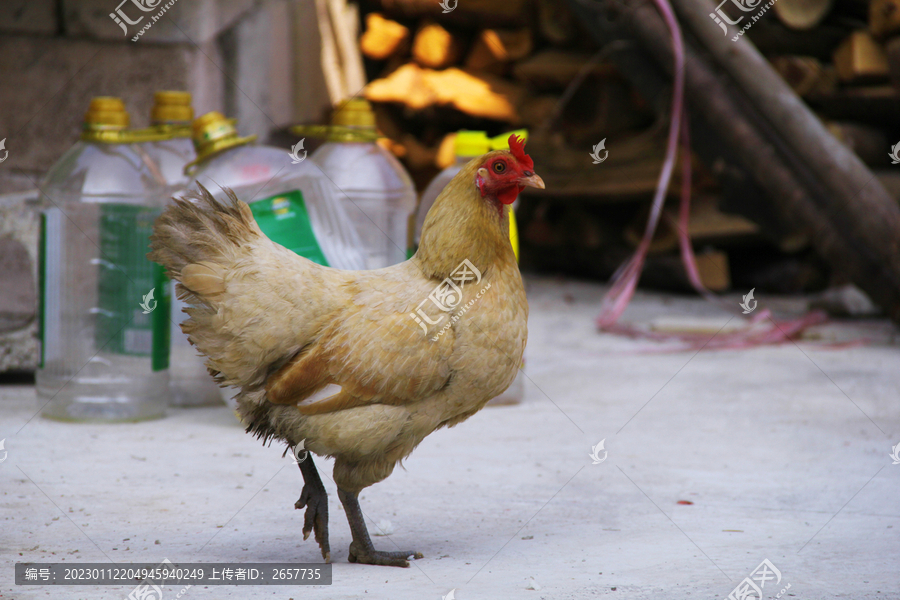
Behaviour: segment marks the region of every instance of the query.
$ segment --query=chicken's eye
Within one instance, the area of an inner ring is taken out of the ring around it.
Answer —
[[[506,169],[506,164],[502,161],[494,163],[493,168],[495,172],[499,173],[503,173]]]

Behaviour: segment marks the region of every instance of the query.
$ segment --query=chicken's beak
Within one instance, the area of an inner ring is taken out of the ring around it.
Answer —
[[[525,186],[532,187],[540,189],[545,189],[545,184],[541,177],[535,173],[527,171],[525,173],[526,176],[519,178],[518,182],[520,186]]]

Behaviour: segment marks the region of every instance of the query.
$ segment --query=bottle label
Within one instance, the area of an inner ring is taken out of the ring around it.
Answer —
[[[101,204],[100,209],[100,257],[98,261],[98,302],[96,310],[95,342],[98,349],[107,353],[152,357],[156,353],[168,353],[168,345],[160,337],[165,328],[153,325],[159,320],[168,323],[169,311],[167,290],[158,273],[160,267],[146,258],[149,247],[149,239],[155,218],[161,213],[160,209],[137,205]],[[154,371],[157,365],[167,365],[168,357],[158,356],[154,361]]]
[[[151,314],[152,339],[151,360],[152,371],[155,372],[168,369],[169,361],[171,334],[171,323],[172,301],[171,294],[172,286],[163,266],[153,262],[153,269],[154,289],[159,292],[158,306]]]
[[[271,240],[300,255],[320,265],[329,266],[324,254],[315,236],[301,190],[296,190],[250,203],[252,213],[260,228]]]

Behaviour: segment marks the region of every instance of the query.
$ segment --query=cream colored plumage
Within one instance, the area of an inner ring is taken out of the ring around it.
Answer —
[[[238,409],[249,430],[265,440],[278,438],[293,446],[303,440],[310,453],[335,457],[334,482],[353,501],[360,490],[381,480],[432,431],[465,420],[510,385],[520,365],[526,341],[527,301],[508,235],[507,207],[475,184],[491,160],[516,161],[509,151],[496,151],[472,161],[444,190],[427,217],[418,254],[404,263],[373,271],[342,271],[318,265],[270,241],[258,227],[248,206],[234,197],[219,203],[204,189],[190,200],[179,200],[164,212],[155,226],[150,257],[166,267],[189,306],[183,328],[192,343],[208,358],[207,366],[221,384],[239,387]],[[481,273],[481,282],[468,281],[462,288],[462,301],[447,313],[439,313],[429,301],[428,316],[439,321],[424,328],[410,314],[467,259]],[[403,558],[382,558],[354,532],[351,560],[381,564],[404,564]],[[304,534],[314,527],[324,556],[329,559],[327,538],[308,511]],[[524,169],[516,185],[537,185],[541,178]],[[463,305],[469,306],[457,319],[453,319]]]

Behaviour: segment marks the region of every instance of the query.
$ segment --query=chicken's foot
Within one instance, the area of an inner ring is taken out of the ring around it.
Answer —
[[[295,509],[302,509],[306,507],[303,530],[303,539],[307,540],[312,530],[316,533],[314,537],[320,548],[323,557],[326,563],[331,563],[330,549],[328,535],[328,510],[327,493],[315,466],[311,454],[307,454],[306,458],[298,463],[300,469],[304,479],[304,485],[300,497],[295,504]]]
[[[389,566],[410,567],[407,559],[411,556],[417,559],[424,557],[421,553],[414,551],[399,551],[395,552],[379,551],[375,549],[370,538],[358,500],[358,495],[354,493],[349,493],[338,488],[338,496],[344,507],[351,530],[353,541],[350,546],[348,562],[367,564]]]

